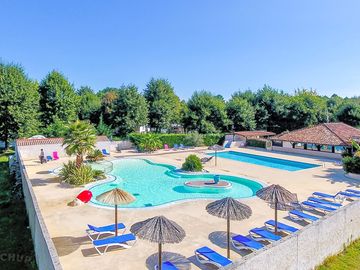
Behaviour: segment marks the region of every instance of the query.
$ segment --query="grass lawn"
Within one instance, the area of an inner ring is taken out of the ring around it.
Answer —
[[[9,175],[8,156],[14,152],[8,151],[8,152],[0,154],[0,237],[1,241],[0,248],[0,269],[13,270],[32,270],[37,269],[34,256],[33,245],[30,232],[28,228],[28,221],[24,201],[16,196],[15,181],[11,179]]]
[[[355,241],[342,252],[340,254],[327,258],[323,264],[316,269],[319,270],[360,270],[360,239],[356,241]]]

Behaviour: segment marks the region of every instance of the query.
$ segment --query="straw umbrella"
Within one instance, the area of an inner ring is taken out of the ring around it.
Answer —
[[[123,205],[128,204],[136,200],[135,199],[130,193],[118,188],[114,188],[114,189],[108,191],[96,197],[96,200],[103,203],[113,205],[115,206],[115,233],[116,237],[118,234],[118,229],[117,231],[118,223],[118,213],[117,215],[118,209],[118,205]]]
[[[227,219],[227,257],[230,258],[230,220],[241,220],[246,219],[250,217],[252,213],[252,211],[250,207],[230,197],[228,197],[215,201],[207,205],[206,209],[208,213],[212,215],[220,218]]]
[[[182,227],[175,222],[170,220],[163,216],[155,216],[157,217],[150,218],[141,222],[136,223],[131,226],[130,231],[134,234],[141,239],[145,239],[151,242],[158,243],[158,269],[161,270],[162,268],[162,245],[166,243],[178,243],[182,241],[185,237],[185,232]]]
[[[217,166],[217,151],[221,151],[225,149],[225,148],[219,145],[215,145],[217,144],[214,145],[209,147],[208,149],[211,150],[215,151],[215,166]]]
[[[275,211],[275,233],[276,235],[278,230],[277,221],[277,210],[280,209],[287,209],[291,204],[292,203],[297,201],[297,197],[296,194],[292,193],[283,187],[282,186],[273,184],[273,185],[266,187],[263,188],[257,191],[256,194],[258,197],[264,200],[272,205],[274,205]]]

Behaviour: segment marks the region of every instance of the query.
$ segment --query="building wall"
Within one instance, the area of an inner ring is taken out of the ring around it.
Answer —
[[[292,148],[291,143],[290,146],[285,145],[285,141],[284,143],[284,147],[272,146],[272,150],[277,151],[291,153],[306,155],[322,157],[334,159],[340,159],[342,158],[341,154],[332,153],[316,151],[307,150],[299,149]]]
[[[118,146],[119,148],[119,149],[123,150],[127,150],[133,148],[133,144],[129,141],[128,140],[125,140],[121,141],[112,141],[110,147],[111,151],[118,151]]]
[[[306,226],[296,233],[272,244],[257,252],[246,256],[230,265],[221,269],[232,270],[254,270],[258,269],[277,270],[281,269],[302,270],[308,270],[313,269],[318,265],[322,263],[326,258],[339,252],[349,243],[360,237],[360,201],[355,201],[348,205],[343,207],[332,213],[328,214],[325,218]]]
[[[19,150],[20,150],[22,154],[23,160],[27,160],[38,159],[40,154],[40,150],[43,149],[46,157],[48,155],[52,156],[53,151],[57,151],[60,158],[62,157],[66,157],[67,155],[62,145],[63,144],[48,144],[44,145],[33,145],[21,146],[17,146]],[[96,148],[100,149],[106,149],[109,153],[110,149],[111,143],[110,141],[106,141],[102,142],[102,141],[96,143]]]
[[[19,163],[22,179],[22,184],[24,199],[29,220],[29,226],[30,228],[34,246],[36,262],[39,270],[61,270],[62,268],[60,264],[59,258],[54,245],[51,239],[41,214],[35,195],[34,195],[31,183],[29,181],[25,168],[22,162],[22,158],[21,154],[18,149],[16,153],[17,159]]]

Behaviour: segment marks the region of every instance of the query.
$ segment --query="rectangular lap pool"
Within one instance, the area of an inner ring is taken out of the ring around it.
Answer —
[[[263,166],[284,170],[289,171],[295,171],[312,168],[321,166],[319,165],[313,164],[282,159],[251,154],[238,152],[234,151],[227,151],[225,152],[218,152],[217,155],[218,157],[223,158],[234,160],[247,163]],[[210,153],[209,156],[215,156],[215,153]]]

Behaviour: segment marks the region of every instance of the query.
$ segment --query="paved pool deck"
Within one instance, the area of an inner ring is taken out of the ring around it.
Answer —
[[[30,160],[24,161],[25,166],[46,225],[57,250],[63,269],[115,269],[128,270],[153,269],[157,259],[157,245],[139,239],[131,249],[112,249],[102,256],[97,254],[85,232],[87,224],[99,225],[112,224],[114,217],[114,210],[93,207],[89,205],[70,207],[66,205],[84,188],[80,187],[75,188],[59,182],[49,171],[62,165],[68,158],[41,164],[36,160]],[[205,207],[212,200],[198,200],[194,201],[179,202],[158,207],[142,209],[120,209],[119,220],[129,227],[134,223],[158,215],[163,215],[175,221],[186,230],[186,238],[180,244],[164,245],[164,260],[170,259],[181,269],[216,269],[200,265],[194,259],[194,250],[205,245],[225,255],[225,239],[226,221],[212,216],[206,212]],[[247,149],[232,148],[231,150],[317,164],[321,165],[315,168],[292,172],[269,168],[221,158],[218,159],[218,166],[214,164],[214,159],[205,165],[205,169],[212,173],[226,174],[238,176],[260,181],[266,184],[279,184],[293,192],[298,194],[299,200],[304,200],[314,191],[333,193],[349,188],[359,187],[359,182],[346,178],[342,169],[334,160]],[[250,228],[263,226],[264,220],[273,219],[274,211],[264,202],[258,198],[254,197],[240,200],[252,208],[253,214],[249,219],[231,223],[231,233],[247,235]],[[180,167],[188,155],[193,152],[201,157],[205,156],[206,148],[199,148],[190,151],[161,151],[157,153],[140,155],[131,150],[120,153],[112,153],[108,160],[125,157],[134,156],[148,159],[155,162],[166,163]],[[299,228],[304,226],[285,219],[287,212],[280,212],[280,221]],[[233,250],[231,259],[235,260],[243,256]]]

